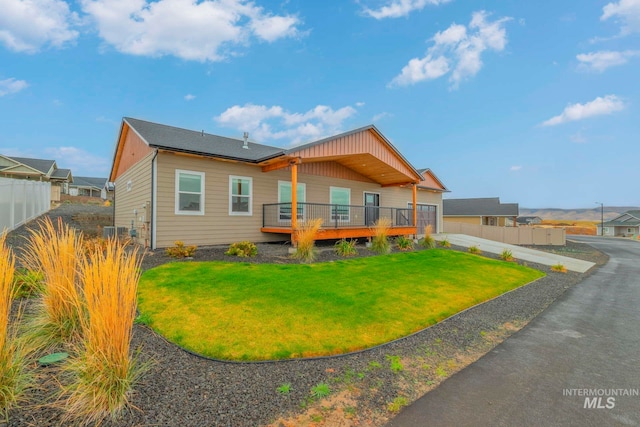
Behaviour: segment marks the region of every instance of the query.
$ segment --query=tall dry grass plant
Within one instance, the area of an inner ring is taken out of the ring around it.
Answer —
[[[386,217],[381,217],[376,221],[371,229],[373,234],[372,239],[371,249],[375,252],[379,254],[385,254],[389,252],[391,247],[388,239],[388,235],[391,228],[392,223],[390,218]]]
[[[431,224],[425,226],[425,230],[424,231],[425,235],[421,242],[419,243],[425,248],[430,249],[435,248],[436,244],[435,240],[432,235],[432,228]]]
[[[19,405],[24,399],[24,392],[31,382],[31,377],[26,368],[25,352],[21,342],[18,338],[15,326],[20,317],[20,309],[12,325],[11,319],[12,315],[11,311],[15,294],[14,281],[15,258],[10,248],[5,245],[6,234],[4,232],[0,237],[0,410],[8,422],[8,412],[11,408]]]
[[[140,261],[137,249],[125,250],[124,246],[113,239],[108,241],[104,251],[96,250],[83,257],[80,263],[80,275],[83,283],[86,302],[87,317],[82,321],[82,340],[78,350],[78,356],[70,361],[65,369],[71,375],[72,381],[63,390],[67,397],[64,402],[68,420],[74,419],[86,424],[98,424],[107,417],[114,418],[129,404],[129,396],[135,382],[139,377],[142,368],[131,355],[130,350],[132,331],[137,305],[137,288],[140,275]]]
[[[297,245],[295,255],[293,256],[306,262],[311,262],[315,257],[315,241],[317,233],[321,227],[323,222],[322,218],[317,218],[304,221],[295,231],[295,238]]]
[[[49,218],[39,223],[39,228],[32,231],[23,256],[23,261],[30,270],[41,273],[44,280],[44,289],[33,314],[27,323],[26,336],[35,351],[52,347],[63,342],[77,340],[80,335],[82,318],[84,314],[84,305],[78,277],[78,268],[82,253],[82,235],[78,233],[71,227],[59,220],[56,228]]]

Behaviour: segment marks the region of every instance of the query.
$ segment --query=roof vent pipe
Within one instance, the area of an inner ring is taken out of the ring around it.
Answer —
[[[249,149],[248,142],[248,136],[249,136],[248,132],[244,132],[243,136],[244,142],[243,147],[241,148],[245,149]]]

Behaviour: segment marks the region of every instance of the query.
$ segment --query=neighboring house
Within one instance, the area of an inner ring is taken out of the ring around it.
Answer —
[[[517,203],[501,203],[498,197],[493,198],[443,199],[443,207],[444,211],[443,216],[445,222],[454,222],[496,226],[516,226],[516,219],[519,213],[519,207]]]
[[[124,117],[120,130],[109,181],[115,183],[115,226],[134,229],[139,243],[155,248],[172,246],[177,239],[193,245],[227,244],[245,240],[256,242],[281,241],[291,240],[293,231],[304,219],[323,218],[323,226],[317,237],[323,239],[367,237],[372,235],[370,228],[379,217],[388,217],[392,222],[391,235],[414,235],[423,233],[413,224],[431,222],[434,233],[441,229],[442,215],[442,193],[447,190],[430,169],[416,170],[378,130],[372,125],[289,149],[267,146],[244,140],[223,137]],[[421,217],[418,212],[430,212]]]
[[[528,225],[541,224],[543,219],[537,216],[520,216],[518,217],[517,217],[516,221],[518,225]]]
[[[23,179],[47,182],[51,182],[51,201],[55,202],[60,201],[60,195],[65,185],[74,181],[70,169],[59,169],[56,164],[55,160],[36,159],[30,158],[4,156],[0,154],[0,176],[17,179]]]
[[[630,210],[609,221],[604,222],[602,225],[598,224],[597,229],[597,234],[607,236],[627,236],[640,235],[640,210]],[[602,231],[604,228],[604,234]]]
[[[79,196],[100,197],[103,199],[107,199],[107,186],[108,182],[107,178],[85,177],[76,176],[73,180],[73,183],[68,186],[69,195],[74,196]]]

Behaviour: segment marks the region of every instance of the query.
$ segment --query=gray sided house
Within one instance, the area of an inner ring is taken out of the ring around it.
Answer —
[[[60,195],[63,191],[64,186],[73,181],[72,175],[70,169],[62,169],[58,168],[55,160],[39,159],[19,157],[7,156],[0,154],[0,177],[31,180],[51,183],[51,201],[57,202],[60,201]]]
[[[630,210],[609,221],[604,222],[602,225],[598,224],[597,229],[597,234],[607,236],[618,236],[627,237],[640,235],[640,210]]]
[[[444,219],[445,222],[452,222],[494,226],[517,226],[517,219],[519,212],[519,207],[517,203],[501,203],[498,197],[492,198],[443,199]]]
[[[518,217],[517,217],[516,221],[518,225],[530,225],[541,224],[543,219],[537,216],[520,216]]]
[[[320,218],[323,225],[316,237],[320,239],[371,237],[371,227],[379,218],[388,217],[392,225],[390,235],[419,235],[429,224],[435,233],[442,229],[442,193],[448,191],[430,169],[417,169],[372,125],[288,149],[259,144],[247,139],[234,139],[125,117],[122,122],[109,181],[114,183],[115,226],[134,230],[138,243],[157,248],[172,246],[178,240],[197,246],[225,244],[246,240],[254,242],[285,241],[294,240],[294,231],[304,220]]]
[[[69,195],[74,196],[79,196],[100,197],[103,199],[107,199],[107,190],[108,182],[107,178],[91,177],[87,177],[75,176],[72,183],[68,185],[68,191]]]

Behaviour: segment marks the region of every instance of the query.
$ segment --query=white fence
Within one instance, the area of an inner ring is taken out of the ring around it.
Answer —
[[[18,227],[26,222],[39,216],[49,211],[51,203],[51,184],[48,182],[41,182],[4,178],[0,178],[0,234],[5,229],[10,231]]]

